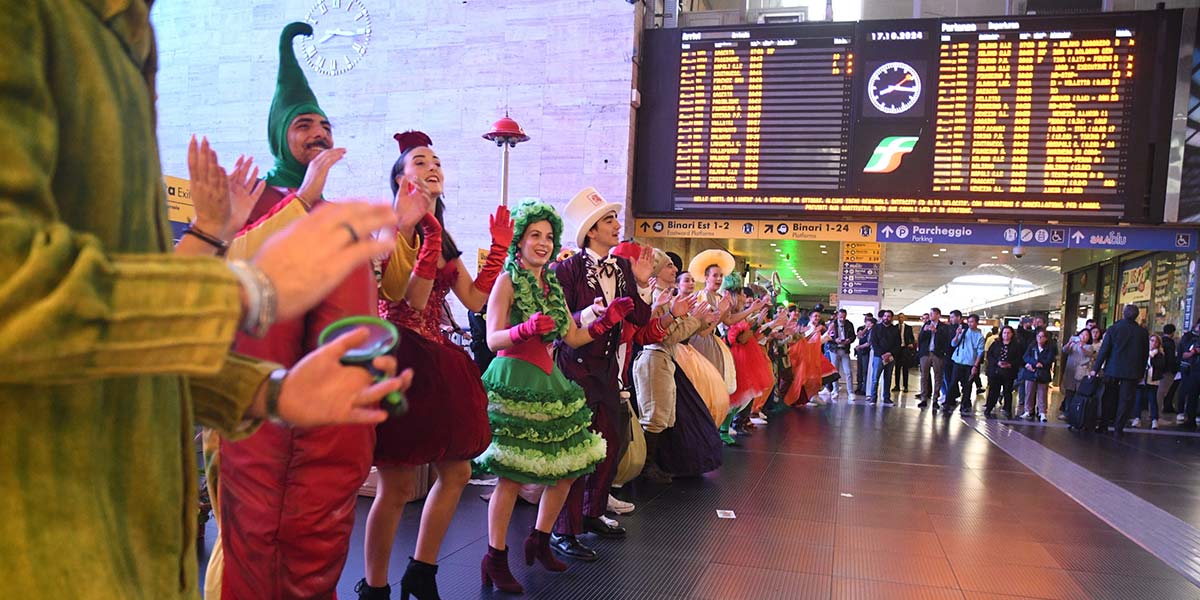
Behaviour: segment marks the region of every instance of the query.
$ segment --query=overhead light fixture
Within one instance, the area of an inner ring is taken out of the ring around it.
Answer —
[[[822,249],[821,254],[826,255],[828,254],[828,252],[827,250],[823,250]]]
[[[777,244],[775,243],[769,243],[770,247],[776,247]]]
[[[827,246],[825,244],[821,244],[819,247],[822,249],[825,249]]]
[[[1009,250],[1002,250],[1001,253],[1004,254],[1009,254]]]
[[[932,256],[936,258],[941,256],[939,255],[941,254],[936,253],[933,253]]]
[[[777,248],[776,248],[773,250],[777,253],[781,252],[781,249]]]
[[[945,252],[948,250],[945,248],[941,248],[940,247],[939,252]]]
[[[990,258],[993,260],[997,260],[998,258],[998,256],[991,256]]]
[[[1051,262],[1058,262],[1059,260],[1059,258],[1055,257],[1050,258]]]

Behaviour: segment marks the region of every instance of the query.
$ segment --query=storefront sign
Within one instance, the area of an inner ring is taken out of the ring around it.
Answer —
[[[1118,298],[1120,305],[1143,302],[1148,302],[1151,298],[1151,275],[1152,262],[1148,257],[1138,260],[1122,265]]]

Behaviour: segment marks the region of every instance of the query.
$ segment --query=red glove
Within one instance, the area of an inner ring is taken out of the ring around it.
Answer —
[[[442,228],[434,215],[427,212],[418,225],[423,236],[423,241],[418,253],[417,261],[414,267],[413,274],[417,277],[432,280],[436,277],[438,262],[442,252]]]
[[[550,332],[554,329],[556,325],[552,317],[537,312],[530,316],[528,320],[516,326],[512,327],[508,330],[510,340],[515,344],[529,340],[536,336],[540,336]]]
[[[514,226],[508,209],[504,206],[499,206],[495,215],[490,217],[489,226],[492,238],[492,243],[484,263],[480,267],[473,286],[485,294],[489,294],[502,269],[510,246],[514,236]]]
[[[495,214],[489,217],[489,229],[491,236],[493,245],[498,245],[502,247],[506,250],[511,244],[514,237],[514,223],[510,215],[510,210],[504,205],[498,207]]]
[[[601,337],[606,334],[623,320],[633,309],[633,299],[626,297],[621,297],[614,300],[607,308],[604,315],[591,324],[588,329],[589,334],[593,339]]]

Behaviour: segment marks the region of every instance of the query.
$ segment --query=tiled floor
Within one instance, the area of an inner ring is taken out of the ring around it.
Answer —
[[[988,441],[956,416],[947,419],[911,408],[884,409],[845,403],[788,411],[726,453],[724,467],[707,476],[658,487],[638,486],[620,494],[638,504],[637,512],[620,520],[630,529],[627,540],[584,539],[602,553],[596,563],[574,563],[566,573],[554,574],[512,558],[512,569],[532,598],[563,599],[744,598],[930,599],[1039,598],[1200,599],[1200,590]],[[1139,469],[1113,470],[1136,486],[1162,491],[1142,497],[1176,501],[1178,510],[1200,490],[1199,458],[1185,447],[1165,451],[1158,440],[1121,442],[1075,439],[1062,428],[1018,426],[1030,436],[1085,466],[1100,469],[1107,463],[1087,458],[1096,453],[1114,461],[1125,455],[1146,467],[1182,469],[1178,476],[1141,473]],[[486,504],[477,497],[485,488],[467,490],[443,547],[438,578],[442,596],[448,599],[500,596],[479,586],[479,562],[486,548]],[[352,587],[362,575],[362,526],[370,500],[362,498],[350,555],[338,592],[341,598],[354,598]],[[415,539],[419,503],[407,509],[392,561],[392,584],[398,582]],[[522,540],[534,517],[534,507],[519,505],[510,528],[510,540]],[[737,519],[717,519],[717,509],[735,510]]]

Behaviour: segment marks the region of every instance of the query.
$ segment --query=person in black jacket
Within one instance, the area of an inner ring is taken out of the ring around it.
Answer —
[[[1049,334],[1045,329],[1036,330],[1034,343],[1027,347],[1024,355],[1023,366],[1018,375],[1018,380],[1025,388],[1025,400],[1020,418],[1031,420],[1037,419],[1042,422],[1048,421],[1046,415],[1051,377],[1051,368],[1057,358],[1057,347],[1051,342]]]
[[[1135,393],[1138,382],[1144,375],[1149,352],[1149,332],[1137,322],[1139,311],[1137,305],[1129,304],[1123,308],[1123,319],[1108,329],[1105,333],[1101,347],[1093,367],[1092,375],[1103,371],[1108,384],[1117,386],[1119,400],[1115,421],[1113,425],[1118,436],[1123,435],[1123,429],[1130,419],[1134,408]]]
[[[1137,390],[1137,401],[1133,419],[1130,426],[1136,429],[1141,425],[1140,415],[1143,410],[1149,408],[1151,429],[1158,429],[1159,406],[1157,400],[1158,389],[1165,373],[1166,357],[1162,349],[1162,337],[1157,334],[1149,336],[1149,356],[1144,370],[1145,374],[1139,382]]]
[[[950,342],[953,336],[951,326],[941,322],[941,310],[935,307],[930,309],[928,320],[923,324],[917,342],[920,379],[920,401],[917,407],[924,408],[936,401],[942,387],[947,358],[950,354]]]
[[[858,328],[854,347],[857,367],[856,378],[857,384],[854,393],[863,396],[866,392],[866,385],[870,368],[870,357],[871,353],[869,339],[870,331],[874,327],[876,320],[873,315],[865,314],[864,325]]]
[[[1177,417],[1177,422],[1183,430],[1196,431],[1197,404],[1200,399],[1200,320],[1197,320],[1190,331],[1184,333],[1177,347],[1181,377],[1181,382],[1177,397],[1176,408],[1182,410]]]
[[[871,365],[871,373],[867,391],[867,402],[874,402],[882,374],[882,403],[889,406],[893,405],[890,387],[893,367],[901,349],[899,329],[892,322],[893,312],[889,310],[884,310],[880,312],[881,322],[872,328],[869,338],[869,344],[872,352]]]
[[[897,330],[900,335],[901,349],[895,358],[893,392],[908,391],[909,370],[916,366],[916,342],[912,328],[908,325],[906,316],[902,314],[897,316]]]
[[[984,412],[985,418],[994,418],[993,412],[997,402],[1001,401],[1001,416],[1010,420],[1012,407],[1012,391],[1019,364],[1024,361],[1014,340],[1016,331],[1010,326],[1004,326],[1000,333],[1000,338],[992,343],[987,352],[986,361],[986,369],[988,380],[986,403]]]
[[[1169,323],[1164,325],[1160,338],[1165,362],[1163,376],[1156,394],[1158,402],[1162,407],[1162,412],[1176,412],[1173,403],[1173,392],[1178,386],[1179,381],[1174,375],[1179,372],[1179,360],[1174,336],[1176,329],[1174,324]]]

